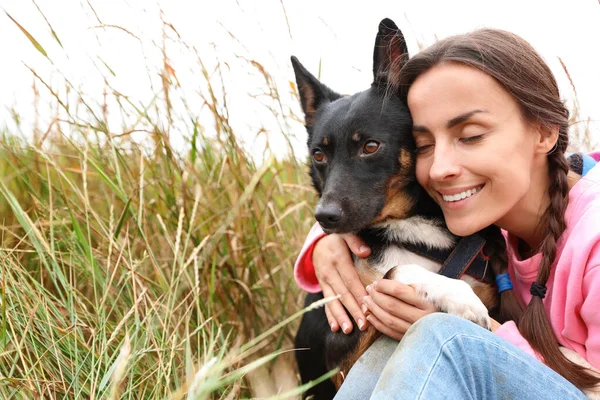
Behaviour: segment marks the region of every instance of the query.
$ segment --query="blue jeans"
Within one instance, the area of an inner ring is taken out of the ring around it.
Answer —
[[[469,321],[448,314],[434,313],[421,319],[408,330],[401,342],[382,336],[366,351],[349,372],[335,399],[424,399],[428,400],[443,399],[459,400],[464,399],[545,399],[586,399],[585,395],[567,380],[536,359],[505,340]]]

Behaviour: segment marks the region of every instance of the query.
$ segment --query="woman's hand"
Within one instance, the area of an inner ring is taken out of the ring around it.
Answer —
[[[395,281],[386,279],[382,279],[374,282],[366,288],[369,295],[364,297],[364,304],[371,313],[366,318],[375,328],[384,334],[397,340],[401,340],[405,333],[411,325],[421,318],[429,314],[440,311],[433,304],[425,300],[422,296],[418,294],[414,287]]]
[[[348,235],[330,234],[319,240],[313,250],[312,259],[316,276],[325,297],[340,295],[340,299],[329,302],[325,307],[327,318],[332,331],[337,332],[341,326],[343,332],[347,334],[352,331],[353,326],[344,305],[362,331],[367,327],[366,318],[360,307],[362,300],[367,293],[354,266],[350,251],[359,257],[367,257],[371,251],[361,239],[354,235]]]

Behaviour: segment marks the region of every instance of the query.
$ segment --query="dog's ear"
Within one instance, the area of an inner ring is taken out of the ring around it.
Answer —
[[[377,86],[389,86],[396,87],[398,82],[400,70],[408,60],[408,51],[404,37],[401,31],[391,19],[386,18],[380,22],[378,32],[376,37],[373,60],[374,58],[373,68],[374,80],[373,84]]]
[[[302,108],[305,115],[305,124],[308,129],[314,124],[317,109],[324,103],[333,101],[342,97],[324,85],[307,70],[298,60],[294,55],[291,59],[295,75]]]

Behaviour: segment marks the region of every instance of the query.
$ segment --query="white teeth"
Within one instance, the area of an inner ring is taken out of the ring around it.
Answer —
[[[463,192],[452,195],[442,195],[443,200],[447,202],[453,202],[461,200],[470,197],[479,191],[482,187],[478,187],[478,188],[471,189]]]

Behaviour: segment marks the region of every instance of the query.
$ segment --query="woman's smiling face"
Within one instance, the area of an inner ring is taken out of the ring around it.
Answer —
[[[441,207],[450,231],[460,236],[466,236],[493,224],[502,226],[502,222],[525,196],[530,188],[533,169],[538,167],[534,161],[539,145],[540,135],[534,124],[528,123],[523,116],[517,102],[495,79],[478,69],[455,63],[443,63],[433,67],[415,80],[408,93],[408,104],[413,120],[413,133],[417,148],[416,172],[418,181]]]

